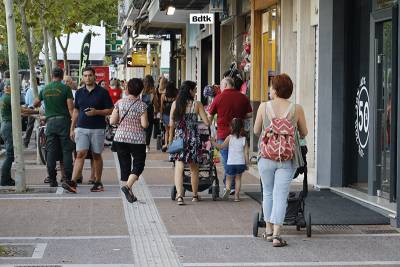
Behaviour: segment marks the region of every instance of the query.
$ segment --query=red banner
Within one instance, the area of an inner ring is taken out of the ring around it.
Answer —
[[[109,87],[109,67],[107,66],[94,66],[96,77],[96,83],[101,82],[99,81],[104,80],[106,84],[106,89],[110,88]]]

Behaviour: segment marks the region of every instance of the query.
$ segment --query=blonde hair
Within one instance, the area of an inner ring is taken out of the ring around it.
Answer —
[[[159,88],[158,89],[159,93],[165,93],[166,91],[166,89],[168,81],[165,77],[162,77],[160,80],[159,84]]]

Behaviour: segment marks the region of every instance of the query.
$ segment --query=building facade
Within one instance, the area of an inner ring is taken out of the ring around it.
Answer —
[[[399,153],[397,124],[399,99],[398,94],[398,6],[397,1],[373,0],[363,0],[339,1],[320,0],[319,9],[320,14],[319,25],[319,69],[318,118],[317,184],[323,187],[345,188],[350,195],[367,196],[369,204],[382,208],[391,214],[392,223],[399,227],[400,225],[398,216],[399,206],[396,201],[399,197],[399,182],[400,174],[398,166]]]

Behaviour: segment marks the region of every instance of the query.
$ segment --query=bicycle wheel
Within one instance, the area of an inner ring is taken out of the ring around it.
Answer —
[[[43,165],[46,165],[47,162],[46,157],[47,152],[46,147],[46,140],[45,129],[43,126],[39,131],[39,140],[38,144],[39,148],[39,154],[41,161]]]

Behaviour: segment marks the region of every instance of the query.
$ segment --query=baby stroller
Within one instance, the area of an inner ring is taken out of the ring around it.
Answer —
[[[303,228],[306,228],[307,237],[311,237],[311,213],[309,212],[305,216],[305,199],[308,193],[307,177],[308,173],[306,155],[308,151],[306,146],[301,146],[301,150],[303,158],[305,165],[297,169],[293,179],[297,178],[302,173],[304,177],[303,182],[303,190],[294,192],[289,192],[288,201],[284,222],[284,225],[296,225],[296,230],[299,231]],[[256,212],[253,216],[253,236],[257,237],[259,227],[265,227],[266,225],[263,214],[262,203],[261,204],[261,212]],[[260,181],[261,185],[261,198],[262,196],[262,184]]]
[[[218,176],[216,167],[214,163],[214,150],[211,143],[211,129],[203,124],[199,124],[198,128],[200,135],[200,140],[202,145],[199,168],[199,181],[198,192],[202,192],[208,189],[209,194],[211,194],[214,202],[219,198],[219,192],[220,192]],[[188,165],[185,165],[183,176],[183,182],[184,192],[188,191],[192,192],[191,178],[190,173],[190,169]],[[175,185],[171,189],[171,200],[175,201],[177,192]]]

